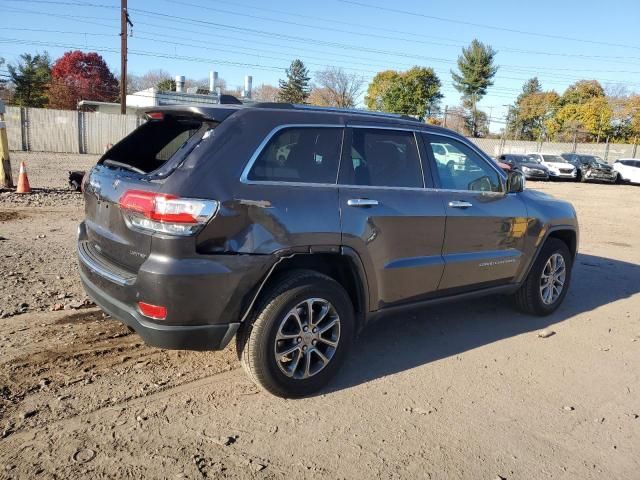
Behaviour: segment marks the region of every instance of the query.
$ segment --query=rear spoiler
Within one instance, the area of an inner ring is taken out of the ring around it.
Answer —
[[[153,118],[153,114],[165,114],[182,117],[195,117],[203,120],[221,122],[237,111],[246,107],[241,104],[214,104],[210,105],[173,105],[152,107],[142,110],[142,114],[148,118]]]

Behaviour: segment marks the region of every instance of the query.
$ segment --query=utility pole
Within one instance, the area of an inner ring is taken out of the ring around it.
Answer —
[[[443,121],[443,127],[447,128],[447,121],[448,105],[445,105]]]
[[[127,25],[133,26],[132,22],[130,21],[127,9],[127,0],[121,0],[121,30],[120,34],[121,38],[121,71],[120,96],[121,114],[126,115],[126,109],[127,61],[127,39],[128,35],[127,30]]]

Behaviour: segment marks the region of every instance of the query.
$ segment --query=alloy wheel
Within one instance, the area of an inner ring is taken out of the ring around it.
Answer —
[[[280,370],[288,377],[295,379],[307,379],[322,371],[330,362],[336,352],[340,338],[340,318],[332,304],[323,298],[309,298],[299,303],[286,314],[280,323],[275,339],[274,348],[275,359]]]
[[[549,258],[545,264],[540,279],[540,292],[541,298],[544,304],[549,305],[553,304],[560,296],[562,292],[566,278],[566,266],[564,258],[560,253],[554,253]]]

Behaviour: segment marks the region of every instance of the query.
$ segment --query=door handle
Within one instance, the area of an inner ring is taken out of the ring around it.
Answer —
[[[456,208],[460,208],[464,209],[467,208],[472,207],[472,203],[464,201],[450,201],[448,204],[449,207]]]
[[[346,202],[348,206],[359,207],[365,207],[376,206],[380,204],[377,200],[371,199],[355,198],[357,199],[350,199]]]

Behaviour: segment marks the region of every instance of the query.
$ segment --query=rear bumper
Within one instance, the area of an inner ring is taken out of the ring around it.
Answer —
[[[136,331],[147,345],[165,349],[206,350],[221,350],[228,344],[238,330],[240,323],[235,323],[212,325],[162,325],[145,320],[137,311],[111,296],[91,282],[85,273],[81,270],[80,275],[83,286],[86,292],[100,308],[113,317],[119,320]]]
[[[172,349],[215,350],[224,348],[239,328],[241,318],[251,301],[261,280],[276,260],[272,255],[193,255],[179,258],[151,253],[136,272],[129,272],[116,265],[99,252],[91,247],[84,224],[80,224],[78,234],[78,250],[80,277],[87,294],[106,312],[136,330],[149,345]],[[155,320],[142,315],[138,308],[139,301],[165,307],[167,314],[165,320]]]

